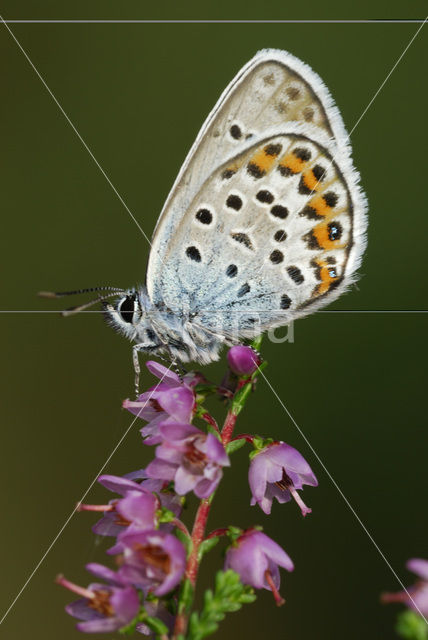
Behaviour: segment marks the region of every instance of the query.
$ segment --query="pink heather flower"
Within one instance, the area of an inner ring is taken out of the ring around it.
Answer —
[[[179,516],[181,509],[180,499],[175,494],[162,492],[164,482],[146,478],[148,477],[143,469],[123,477],[110,475],[103,475],[99,477],[98,481],[109,490],[122,495],[122,499],[114,499],[103,505],[79,504],[78,511],[103,511],[104,515],[92,528],[97,535],[108,536],[117,536],[126,529],[133,530],[153,529],[157,527],[157,510],[162,506]],[[130,478],[143,479],[141,483],[135,482]],[[169,525],[160,525],[164,527]]]
[[[275,542],[265,534],[255,529],[249,529],[243,533],[227,551],[225,561],[225,570],[232,569],[240,575],[242,582],[258,589],[264,588],[272,591],[277,604],[281,606],[284,602],[278,591],[280,583],[279,565],[289,571],[293,571],[295,565],[283,549]]]
[[[140,469],[140,470],[128,473],[122,477],[129,480],[142,480],[139,484],[140,488],[157,495],[160,500],[161,506],[173,512],[179,518],[182,508],[182,501],[173,490],[168,488],[168,483],[164,481],[151,478],[148,477],[145,469]]]
[[[414,558],[407,561],[406,568],[416,574],[421,579],[404,591],[393,593],[384,593],[381,597],[382,602],[388,603],[395,602],[399,602],[414,610],[418,613],[428,617],[428,560],[418,558]]]
[[[160,531],[143,531],[145,532],[132,533],[124,532],[120,537],[123,555],[123,564],[118,573],[124,582],[131,583],[147,592],[151,592],[158,596],[164,595],[176,587],[184,574],[186,563],[186,552],[184,546],[174,535]]]
[[[249,471],[249,482],[252,494],[251,504],[253,505],[257,503],[266,514],[270,514],[274,496],[281,503],[287,502],[292,498],[297,502],[303,515],[311,513],[311,509],[306,506],[297,492],[305,485],[317,486],[318,482],[309,465],[298,451],[284,442],[275,442],[266,447],[251,460]]]
[[[156,448],[156,458],[147,467],[147,474],[153,478],[174,481],[176,494],[183,495],[193,490],[197,497],[202,498],[209,497],[215,490],[222,476],[222,467],[230,465],[229,459],[222,444],[214,435],[204,433],[192,425],[175,423],[163,423],[160,427],[160,433],[163,439],[162,444]]]
[[[230,369],[238,376],[247,376],[253,374],[260,364],[261,360],[257,353],[249,346],[238,345],[232,347],[227,354],[227,358]]]
[[[152,445],[160,443],[161,439],[158,429],[160,423],[167,421],[190,422],[193,414],[195,398],[192,388],[198,381],[197,375],[189,374],[182,381],[179,376],[162,365],[153,361],[148,361],[146,365],[149,371],[159,378],[165,376],[160,384],[151,388],[146,392],[140,395],[136,401],[126,399],[122,406],[135,415],[149,423],[141,429],[141,433],[145,440],[145,444]]]
[[[82,596],[82,598],[66,606],[66,612],[72,616],[83,621],[77,624],[78,631],[93,633],[114,632],[129,624],[138,614],[140,606],[138,594],[134,587],[125,584],[115,572],[101,565],[93,563],[86,566],[91,572],[108,580],[110,584],[92,583],[86,589],[67,580],[61,576],[57,578],[57,583]]]
[[[107,475],[101,475],[98,480],[105,487],[124,496],[120,499],[112,500],[106,505],[81,505],[79,510],[96,511],[103,509],[105,515],[91,528],[97,535],[110,536],[116,536],[123,532],[126,527],[132,530],[154,529],[157,523],[156,512],[159,507],[159,501],[154,495],[137,483],[122,477]]]

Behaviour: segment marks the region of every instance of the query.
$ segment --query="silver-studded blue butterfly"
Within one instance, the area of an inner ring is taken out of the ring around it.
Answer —
[[[104,303],[107,320],[118,331],[134,342],[134,362],[138,370],[137,351],[168,355],[173,361],[208,363],[218,358],[222,345],[235,343],[313,312],[338,297],[354,280],[365,247],[366,200],[358,184],[359,176],[352,165],[349,141],[341,116],[322,80],[304,63],[287,52],[269,49],[259,52],[242,68],[223,93],[198,134],[164,206],[153,236],[145,286],[124,290],[114,304]]]

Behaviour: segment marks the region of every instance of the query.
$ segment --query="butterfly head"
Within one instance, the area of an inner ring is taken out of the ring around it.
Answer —
[[[140,331],[141,327],[145,324],[146,316],[150,303],[145,288],[132,288],[124,291],[122,295],[112,304],[105,301],[103,303],[104,312],[106,320],[111,327],[129,339],[134,339]]]
[[[107,323],[120,333],[130,339],[134,339],[144,327],[147,322],[147,312],[151,306],[145,287],[122,289],[115,287],[92,287],[92,288],[63,292],[54,292],[44,291],[39,293],[42,297],[57,298],[85,293],[97,293],[97,297],[85,303],[71,307],[61,312],[63,316],[73,315],[99,303],[102,304],[103,310]],[[117,299],[112,303],[107,300],[113,296]]]

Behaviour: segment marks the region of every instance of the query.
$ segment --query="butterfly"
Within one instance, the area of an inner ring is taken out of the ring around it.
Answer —
[[[181,169],[160,215],[152,239],[145,286],[125,290],[111,288],[110,293],[102,297],[106,319],[113,328],[134,342],[134,364],[138,370],[138,352],[165,355],[173,361],[207,363],[218,359],[221,347],[249,339],[315,311],[335,299],[354,282],[366,243],[366,199],[359,185],[359,175],[353,167],[349,139],[340,114],[322,80],[309,66],[283,50],[267,49],[258,52],[238,73],[223,93],[202,127]],[[120,294],[112,305],[105,298]]]

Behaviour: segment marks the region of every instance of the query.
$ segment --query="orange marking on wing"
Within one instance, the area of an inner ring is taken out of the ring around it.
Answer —
[[[329,249],[333,248],[337,246],[337,241],[331,241],[328,235],[328,226],[326,223],[322,223],[317,225],[313,228],[313,234],[317,241],[319,246],[324,249]]]
[[[312,191],[318,191],[319,181],[315,176],[312,170],[307,170],[303,175],[303,180],[307,188]]]
[[[292,153],[288,153],[283,157],[279,163],[279,166],[289,170],[295,174],[301,172],[306,164],[306,162]]]
[[[330,288],[333,283],[339,279],[335,266],[329,264],[325,261],[321,260],[317,260],[315,261],[319,269],[319,278],[321,279],[321,283],[313,290],[313,295],[320,295],[327,292]],[[332,273],[337,274],[332,276]]]
[[[345,248],[346,244],[341,244],[339,239],[335,240],[331,240],[329,236],[329,228],[327,222],[322,222],[313,228],[313,233],[320,247],[326,250],[333,249],[341,249]]]
[[[327,216],[332,213],[332,208],[328,206],[322,196],[315,196],[309,201],[308,205],[316,211],[319,215],[323,216]]]
[[[276,160],[276,156],[271,154],[267,154],[265,148],[258,150],[250,160],[249,163],[256,165],[259,170],[264,173],[268,172],[272,167]]]

